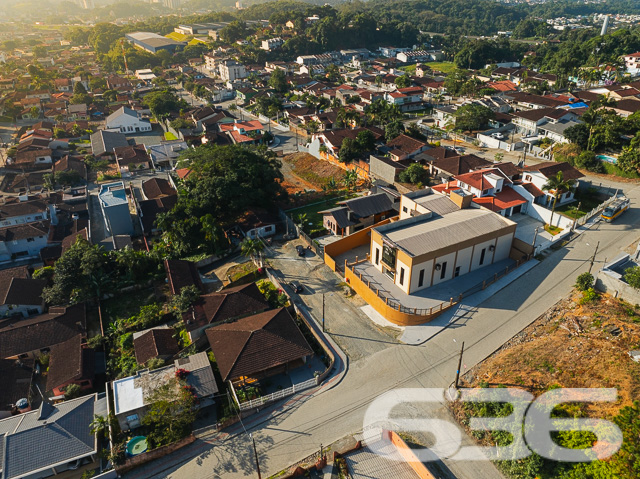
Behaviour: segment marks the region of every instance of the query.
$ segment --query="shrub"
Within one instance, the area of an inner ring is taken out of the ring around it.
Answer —
[[[588,288],[587,290],[583,291],[583,296],[579,303],[583,305],[587,303],[596,301],[599,299],[599,295],[595,290],[594,288]]]
[[[576,280],[575,287],[578,290],[583,292],[586,291],[593,286],[594,278],[590,273],[586,272],[579,275]]]
[[[79,385],[75,384],[71,384],[66,387],[64,392],[65,400],[68,400],[76,398],[80,396],[81,394],[81,389]]]
[[[635,267],[627,268],[624,273],[624,281],[628,283],[631,286],[636,289],[640,289],[640,267],[636,266]]]

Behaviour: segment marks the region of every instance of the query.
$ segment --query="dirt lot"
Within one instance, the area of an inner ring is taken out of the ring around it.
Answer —
[[[328,162],[320,160],[307,153],[295,153],[284,157],[283,161],[290,169],[292,174],[299,180],[308,185],[312,189],[318,190],[327,185],[332,177],[339,184],[344,174],[344,170]],[[289,181],[286,175],[286,171],[282,171],[285,175],[285,180]]]
[[[466,385],[477,386],[491,386],[504,385],[524,388],[537,395],[552,387],[617,387],[619,394],[619,402],[610,404],[604,403],[589,406],[588,411],[606,416],[615,415],[621,407],[629,405],[640,396],[640,364],[632,361],[629,354],[631,350],[640,349],[640,309],[607,295],[601,295],[598,300],[581,304],[582,294],[577,292],[570,297],[558,303],[508,343],[503,348],[465,375]]]

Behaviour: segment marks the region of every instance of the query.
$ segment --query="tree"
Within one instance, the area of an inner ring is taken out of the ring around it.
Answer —
[[[564,136],[572,143],[579,145],[582,149],[586,149],[589,138],[589,128],[585,123],[580,123],[566,129],[564,132]]]
[[[364,129],[357,133],[356,142],[359,149],[364,152],[374,150],[375,148],[375,136],[371,130]]]
[[[477,104],[468,104],[462,106],[455,111],[454,115],[456,119],[455,122],[456,129],[462,131],[471,131],[478,130],[486,126],[489,120],[495,118],[495,113],[490,108]]]
[[[602,172],[603,168],[602,163],[597,159],[596,154],[592,151],[582,151],[574,160],[574,164],[577,168],[586,169],[593,172]]]
[[[396,120],[387,124],[385,128],[385,138],[387,142],[388,142],[395,138],[404,132],[404,127],[401,121]]]
[[[640,171],[640,149],[636,148],[625,148],[622,153],[619,157],[617,162],[617,166],[623,170],[629,172],[636,172]]]
[[[396,78],[394,82],[397,87],[400,88],[406,88],[410,86],[411,86],[412,82],[411,78],[407,75],[401,75]]]
[[[141,423],[149,428],[149,433],[147,437],[153,448],[176,442],[191,433],[191,429],[196,416],[196,409],[197,399],[191,387],[177,378],[171,378],[168,382],[158,387],[149,395],[148,401],[150,405]]]
[[[188,311],[191,306],[200,298],[200,291],[196,286],[190,285],[182,288],[179,293],[172,297],[169,303],[169,308],[173,313],[177,320],[181,320],[184,313]]]
[[[578,291],[585,291],[593,286],[594,278],[590,273],[586,272],[579,275],[576,280],[575,287]]]
[[[546,191],[552,192],[554,199],[549,225],[552,225],[553,217],[555,210],[556,204],[559,197],[563,194],[569,191],[573,188],[575,184],[575,180],[570,179],[565,181],[563,171],[558,171],[557,175],[550,177],[542,188],[545,192]]]
[[[258,239],[245,238],[241,244],[241,252],[245,257],[249,258],[255,262],[255,258],[260,256],[260,253],[264,250],[265,246],[263,242]],[[260,263],[260,267],[262,266]]]
[[[93,419],[90,424],[90,434],[94,436],[100,434],[106,433],[108,429],[109,422],[105,416],[94,414]]]
[[[343,178],[343,182],[345,186],[348,190],[350,190],[356,186],[358,177],[356,171],[354,170],[347,170],[344,174]]]
[[[144,96],[143,100],[143,104],[147,106],[155,117],[159,119],[166,117],[170,112],[178,112],[182,109],[188,108],[188,104],[183,99],[179,98],[172,92],[166,89],[153,91]]]
[[[640,267],[636,266],[635,267],[627,268],[624,272],[624,280],[631,286],[636,289],[640,289]]]
[[[74,399],[80,397],[81,393],[81,388],[78,384],[72,383],[65,387],[64,393],[65,399],[66,400]]]
[[[344,163],[348,163],[357,157],[359,153],[359,149],[356,141],[350,138],[345,138],[343,141],[339,150],[339,160]]]
[[[106,274],[108,259],[106,252],[97,245],[92,245],[82,238],[78,239],[54,264],[55,272],[52,285],[44,288],[42,296],[47,304],[57,305],[82,302],[95,297],[91,278],[96,278],[102,274]]]
[[[410,124],[409,124],[404,133],[408,136],[421,141],[425,141],[427,140],[427,136],[425,135],[417,124],[418,123],[412,123]]]
[[[268,85],[276,91],[280,93],[286,93],[288,90],[288,85],[285,73],[282,69],[277,69],[272,72],[270,77],[268,81]]]
[[[398,177],[399,181],[406,183],[417,184],[423,184],[428,177],[428,172],[421,164],[417,163],[412,163],[411,165],[399,173]]]

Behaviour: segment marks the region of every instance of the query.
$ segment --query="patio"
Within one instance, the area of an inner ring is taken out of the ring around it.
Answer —
[[[404,308],[421,310],[433,308],[439,308],[442,303],[448,303],[452,297],[456,301],[460,294],[465,294],[485,281],[489,282],[497,275],[503,273],[507,268],[512,269],[516,262],[510,259],[506,259],[493,264],[476,270],[472,272],[411,294],[407,294],[394,284],[390,278],[376,269],[374,265],[367,261],[354,266],[354,271],[362,275],[363,282],[369,281],[371,290],[378,290],[381,295],[401,304]]]
[[[515,235],[516,238],[528,244],[532,244],[534,239],[536,227],[538,229],[538,233],[536,237],[536,246],[547,243],[553,239],[553,236],[544,230],[544,223],[527,215],[522,213],[518,213],[513,215],[509,218],[518,224]]]
[[[302,383],[315,377],[315,371],[325,372],[326,367],[319,358],[314,355],[311,359],[307,360],[305,364],[290,371],[286,374],[279,374],[260,380],[259,382],[263,395],[270,394],[280,390],[289,388],[293,385]]]

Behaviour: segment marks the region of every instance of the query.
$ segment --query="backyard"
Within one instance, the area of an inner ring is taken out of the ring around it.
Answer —
[[[297,224],[302,223],[303,231],[311,236],[324,231],[323,222],[323,215],[318,212],[336,207],[339,202],[355,196],[355,194],[341,195],[330,194],[324,201],[313,203],[312,204],[288,210],[286,212],[293,220]]]
[[[571,218],[576,219],[582,217],[595,208],[602,204],[606,199],[602,196],[598,195],[597,191],[592,191],[590,190],[586,192],[577,191],[575,195],[576,201],[568,204],[556,207],[555,211]]]
[[[107,329],[109,324],[112,324],[116,319],[127,318],[138,314],[141,306],[147,305],[156,302],[155,292],[153,287],[142,289],[125,293],[119,293],[117,297],[112,298],[102,301],[101,305],[104,328]],[[97,307],[87,310],[87,326],[91,337],[100,333],[100,327]]]

